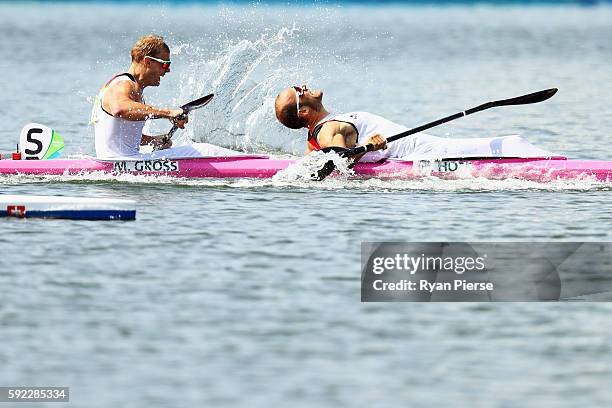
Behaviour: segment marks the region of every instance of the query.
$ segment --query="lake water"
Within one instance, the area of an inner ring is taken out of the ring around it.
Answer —
[[[71,406],[90,407],[247,406],[251,407],[460,406],[607,406],[612,404],[610,357],[612,307],[605,303],[413,304],[360,304],[360,243],[371,241],[611,241],[611,185],[588,180],[542,184],[513,180],[405,181],[328,179],[323,184],[269,180],[176,180],[130,176],[42,177],[0,177],[1,193],[99,196],[137,200],[137,222],[80,222],[1,219],[0,296],[0,385],[71,386]],[[0,63],[4,125],[0,130],[0,151],[12,150],[24,123],[47,123],[66,138],[66,155],[93,154],[93,131],[87,124],[92,98],[107,78],[129,66],[129,49],[137,37],[152,31],[164,35],[173,49],[172,72],[145,95],[150,103],[174,106],[214,91],[214,103],[194,114],[187,129],[177,134],[179,141],[200,140],[252,152],[294,156],[303,152],[305,133],[286,130],[275,122],[272,107],[276,93],[285,86],[304,83],[324,90],[326,105],[333,111],[366,110],[412,127],[485,102],[552,87],[561,89],[553,99],[537,105],[489,110],[429,131],[444,137],[481,137],[519,133],[541,147],[577,158],[610,159],[612,126],[610,67],[612,60],[612,8],[605,6],[379,6],[319,4],[308,6],[161,4],[0,4]]]

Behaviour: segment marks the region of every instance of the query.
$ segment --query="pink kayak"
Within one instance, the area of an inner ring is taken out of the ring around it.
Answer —
[[[602,181],[612,181],[612,161],[570,160],[563,157],[551,158],[482,158],[448,159],[437,161],[412,161],[390,160],[374,163],[359,163],[352,168],[357,176],[385,178],[414,179],[429,175],[444,178],[484,177],[494,179],[516,178],[543,182],[558,179],[592,178]],[[269,178],[292,164],[294,160],[269,158],[265,156],[235,156],[233,157],[219,157],[140,161],[105,161],[92,158],[39,160],[0,160],[0,174],[48,175],[83,174],[96,172],[113,173],[127,173],[145,175],[159,175],[183,178]]]

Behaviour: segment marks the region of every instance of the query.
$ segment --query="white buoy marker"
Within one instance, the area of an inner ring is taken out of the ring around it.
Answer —
[[[136,214],[135,201],[131,200],[100,198],[92,198],[57,196],[4,195],[0,195],[0,217],[33,218],[47,218],[81,220],[135,220]]]

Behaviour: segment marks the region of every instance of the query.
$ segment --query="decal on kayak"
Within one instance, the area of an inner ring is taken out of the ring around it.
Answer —
[[[47,126],[35,123],[31,123],[24,126],[20,135],[19,144],[23,159],[40,159],[45,160],[58,158],[61,154],[64,148],[64,141],[61,135]]]
[[[427,173],[431,172],[438,173],[444,173],[455,172],[461,169],[465,169],[469,170],[473,168],[473,163],[469,161],[457,160],[422,160],[418,162],[418,166],[420,173]]]
[[[144,161],[119,161],[113,163],[113,172],[117,173],[136,172],[143,172],[147,171],[152,172],[174,172],[179,171],[179,162],[170,160],[146,160]]]

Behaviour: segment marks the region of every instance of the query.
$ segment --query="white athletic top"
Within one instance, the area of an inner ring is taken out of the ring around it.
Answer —
[[[400,158],[406,160],[456,158],[481,157],[561,157],[561,156],[539,148],[533,145],[523,138],[517,135],[487,138],[474,138],[454,139],[437,137],[422,133],[417,133],[389,143],[387,149],[366,153],[359,161],[364,162],[375,162],[388,158]],[[366,112],[350,112],[342,114],[330,114],[316,124],[314,132],[315,136],[323,123],[331,121],[339,121],[351,124],[357,132],[357,145],[364,145],[369,137],[375,134],[379,134],[386,138],[409,130],[405,126],[399,125],[380,116]]]
[[[95,101],[92,113],[91,121],[94,125],[95,131],[95,144],[96,154],[98,158],[107,159],[122,157],[133,157],[141,155],[139,151],[142,135],[142,131],[146,121],[129,121],[122,118],[115,117],[105,111],[102,104],[105,93],[114,85],[122,81],[134,81],[133,77],[128,74],[120,74],[107,83],[100,91]]]
[[[112,116],[103,109],[102,102],[106,91],[112,86],[121,81],[134,80],[130,74],[120,74],[109,81],[100,91],[95,101],[90,122],[95,125],[95,146],[97,158],[110,160],[125,159],[150,160],[204,157],[229,156],[243,155],[243,153],[206,143],[194,143],[141,154],[140,149],[142,134],[146,121],[130,121]]]

